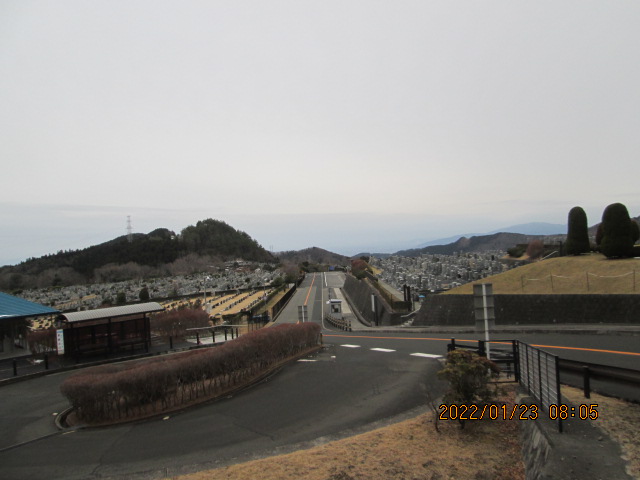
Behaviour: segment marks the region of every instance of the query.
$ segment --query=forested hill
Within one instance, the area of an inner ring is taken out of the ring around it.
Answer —
[[[312,247],[303,250],[295,251],[287,251],[277,253],[279,259],[284,262],[289,262],[297,265],[306,262],[316,264],[340,266],[345,266],[350,265],[350,261],[349,257],[341,255],[316,247]]]
[[[277,262],[275,258],[246,233],[235,229],[224,222],[211,219],[197,222],[196,226],[188,226],[178,235],[167,229],[161,228],[146,234],[134,234],[130,242],[126,235],[107,242],[80,250],[60,252],[38,258],[33,258],[14,266],[1,267],[0,272],[0,288],[10,290],[28,286],[25,277],[21,283],[19,276],[31,277],[63,268],[65,275],[74,277],[74,282],[92,280],[97,270],[108,265],[121,265],[131,263],[144,266],[160,268],[188,256],[211,257],[222,261],[240,259],[257,262]]]

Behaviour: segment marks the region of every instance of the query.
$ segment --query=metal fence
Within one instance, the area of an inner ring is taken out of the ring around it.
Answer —
[[[549,412],[551,405],[561,405],[559,358],[556,356],[522,342],[518,342],[519,356],[519,363],[520,385],[528,391],[539,403],[539,409]],[[558,415],[558,429],[562,433],[562,420]]]

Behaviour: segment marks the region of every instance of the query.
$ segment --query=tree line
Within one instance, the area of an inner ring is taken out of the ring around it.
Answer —
[[[591,252],[593,250],[599,251],[608,258],[622,258],[640,256],[640,249],[633,246],[640,238],[640,228],[635,220],[631,219],[626,206],[621,203],[614,203],[607,206],[603,213],[601,222],[598,226],[595,239],[595,247],[592,247],[589,237],[587,222],[587,215],[582,207],[576,206],[571,209],[568,216],[568,232],[565,246],[568,255],[578,255]]]

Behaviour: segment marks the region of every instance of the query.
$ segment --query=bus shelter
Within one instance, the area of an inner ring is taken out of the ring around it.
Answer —
[[[150,314],[157,312],[164,311],[164,307],[155,302],[84,311],[65,313],[58,318],[58,353],[76,357],[92,354],[104,354],[108,355],[127,350],[131,351],[143,348],[148,351],[151,342],[150,323]]]

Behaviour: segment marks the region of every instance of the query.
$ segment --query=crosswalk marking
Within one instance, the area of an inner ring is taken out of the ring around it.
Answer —
[[[443,358],[443,355],[416,352],[418,353],[414,353],[408,354],[411,356],[426,358],[435,359]],[[371,351],[375,351],[387,353],[392,352],[396,352],[396,350],[376,347],[378,348],[370,348]],[[361,345],[345,344],[338,345],[347,348],[361,348]]]
[[[421,357],[430,358],[442,358],[442,355],[431,354],[423,353],[412,353],[411,356]]]

